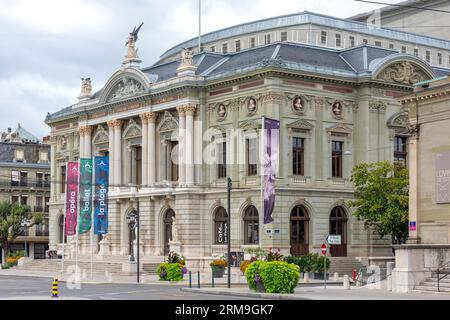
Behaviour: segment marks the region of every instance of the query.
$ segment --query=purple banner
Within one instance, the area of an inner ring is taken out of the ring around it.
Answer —
[[[76,235],[78,204],[79,175],[79,166],[78,162],[68,162],[67,168],[67,172],[66,185],[67,183],[66,192],[66,207],[65,230],[65,235],[70,236]]]
[[[278,169],[279,155],[279,135],[280,123],[279,121],[266,118],[263,118],[263,126],[264,130],[263,135],[264,142],[263,149],[263,179],[264,215],[264,225],[273,222],[272,214],[275,206],[275,180]]]

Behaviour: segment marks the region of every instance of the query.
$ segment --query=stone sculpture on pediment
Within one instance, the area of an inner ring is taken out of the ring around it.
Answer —
[[[125,79],[121,79],[119,83],[115,86],[111,93],[109,98],[108,101],[113,101],[122,99],[128,97],[129,97],[146,92],[145,91],[145,89],[143,85],[136,80],[135,79],[127,78],[123,78]]]
[[[93,143],[96,144],[108,143],[109,141],[109,134],[107,130],[101,125],[98,125],[96,132],[93,139]]]
[[[423,81],[429,78],[425,72],[419,68],[415,66],[410,62],[405,61],[403,62],[396,63],[389,66],[379,73],[376,79],[379,80],[409,85]]]
[[[141,131],[141,127],[138,125],[134,119],[130,119],[128,124],[123,133],[123,138],[128,139],[136,138],[137,137],[141,137],[142,133]]]
[[[178,122],[170,112],[166,111],[164,114],[158,127],[158,131],[161,132],[168,132],[177,130],[179,126]]]

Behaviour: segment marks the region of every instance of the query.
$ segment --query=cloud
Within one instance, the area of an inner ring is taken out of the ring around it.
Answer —
[[[20,121],[29,131],[38,136],[48,135],[49,129],[43,122],[47,112],[54,112],[77,101],[81,77],[92,77],[94,91],[100,89],[111,75],[118,69],[125,54],[125,43],[128,32],[141,22],[145,23],[139,35],[138,46],[144,66],[151,65],[156,62],[161,54],[173,46],[198,35],[198,0],[192,0],[94,0],[0,0],[0,35],[3,39],[0,44],[0,132]],[[279,15],[299,12],[305,10],[341,17],[346,17],[378,7],[348,0],[276,0],[254,0],[250,1],[236,0],[202,0],[202,32],[205,33],[243,23]],[[393,3],[400,1],[389,0]]]

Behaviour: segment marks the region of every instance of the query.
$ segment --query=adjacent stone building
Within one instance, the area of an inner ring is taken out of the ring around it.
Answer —
[[[274,38],[268,44],[227,52],[205,52],[194,54],[180,43],[152,67],[142,67],[130,33],[128,53],[121,67],[114,72],[102,89],[93,93],[89,79],[84,79],[78,102],[48,116],[45,121],[51,128],[51,160],[50,247],[58,249],[63,241],[64,186],[66,162],[97,155],[108,155],[110,159],[109,234],[97,240],[96,252],[112,254],[111,259],[126,259],[130,251],[130,236],[125,217],[139,203],[141,215],[141,251],[144,260],[167,254],[171,244],[178,244],[190,267],[206,267],[212,256],[226,252],[226,230],[230,226],[232,252],[258,246],[280,248],[284,254],[301,254],[318,251],[328,234],[342,235],[342,245],[331,246],[331,255],[359,257],[392,255],[389,239],[381,239],[363,228],[346,203],[354,194],[349,178],[352,168],[356,163],[389,160],[407,164],[408,112],[398,101],[398,97],[411,92],[413,84],[447,73],[448,69],[434,67],[419,57],[394,50],[364,44],[349,48],[330,48]],[[280,165],[276,183],[276,201],[272,224],[264,225],[261,210],[261,181],[259,156],[262,116],[280,120]],[[255,22],[210,34],[205,39],[258,36],[260,23]],[[296,20],[319,15],[303,14],[265,20],[266,25],[277,25],[278,32],[288,32]],[[226,177],[232,178],[231,225],[226,225]],[[421,36],[422,43],[433,43],[443,50],[450,48],[450,42]],[[322,20],[324,28],[337,32],[335,21],[341,21],[344,29],[346,21],[333,18]],[[80,253],[89,255],[89,235],[81,235]],[[400,46],[399,38],[381,29],[382,37]],[[67,242],[73,247],[75,243],[70,237]]]
[[[33,212],[49,213],[49,208],[48,203],[50,199],[50,145],[42,142],[37,138],[26,130],[19,124],[15,131],[10,128],[5,132],[0,133],[1,138],[0,143],[0,200],[9,201],[13,203],[18,203],[29,206]],[[28,228],[24,227],[23,232],[23,236],[17,238],[11,247],[11,251],[25,251],[31,258],[41,259],[45,258],[45,251],[48,250],[48,214],[45,218],[45,223]]]

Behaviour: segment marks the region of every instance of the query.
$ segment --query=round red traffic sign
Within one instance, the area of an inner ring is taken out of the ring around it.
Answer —
[[[322,244],[321,249],[322,254],[325,255],[326,255],[327,251],[327,247],[326,244]]]

